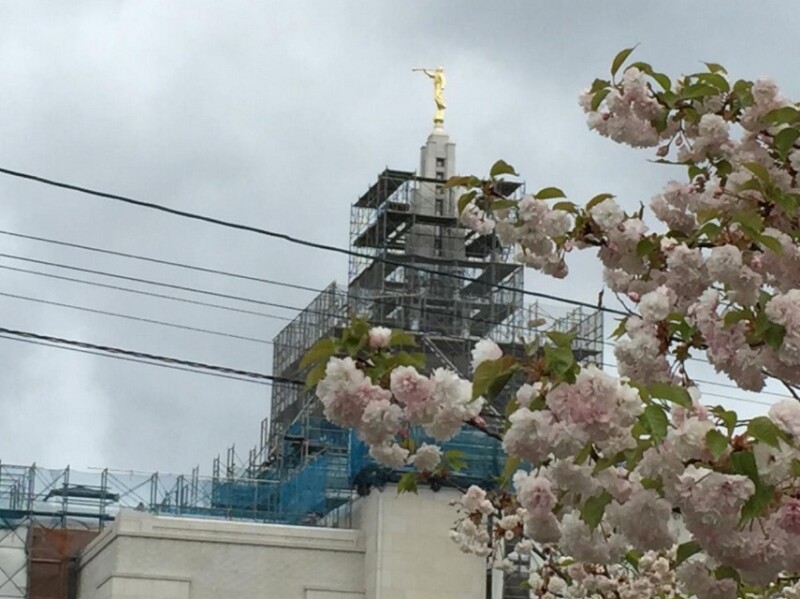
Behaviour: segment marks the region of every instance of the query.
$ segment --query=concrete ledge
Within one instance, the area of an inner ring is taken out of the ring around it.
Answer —
[[[122,510],[114,523],[86,548],[81,562],[86,563],[117,537],[133,537],[179,541],[245,545],[291,547],[312,550],[365,553],[365,545],[362,532],[355,530],[322,528],[246,522],[160,516],[129,510]]]

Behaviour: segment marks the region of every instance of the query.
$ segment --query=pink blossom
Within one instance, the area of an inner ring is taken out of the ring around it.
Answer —
[[[388,444],[402,428],[404,417],[402,408],[386,399],[367,402],[365,407],[359,427],[359,436],[370,445],[379,445]]]
[[[527,473],[523,471],[518,471],[514,474],[513,481],[514,485],[520,505],[526,509],[530,515],[539,512],[550,512],[557,503],[557,499],[553,492],[551,483],[547,478],[531,473]]]
[[[479,365],[486,361],[496,360],[502,357],[502,351],[498,345],[493,341],[489,339],[482,339],[477,342],[472,352],[472,361],[471,365],[473,370],[477,369]]]
[[[394,369],[390,376],[390,388],[398,402],[406,406],[411,420],[416,421],[422,420],[431,407],[433,403],[429,401],[433,386],[432,381],[427,377],[421,376],[413,366],[401,366]]]
[[[769,418],[781,429],[790,434],[797,440],[800,440],[800,401],[788,399],[778,401],[771,406],[768,413]]]
[[[379,463],[392,468],[400,468],[405,464],[409,453],[407,449],[403,448],[396,443],[389,443],[380,445],[374,445],[370,447],[369,455]]]
[[[436,469],[441,461],[442,455],[442,451],[438,446],[423,443],[408,460],[408,463],[415,466],[418,470],[430,472]]]
[[[388,347],[392,333],[391,329],[384,327],[374,327],[370,329],[368,336],[368,343],[370,348],[375,349],[380,349]]]

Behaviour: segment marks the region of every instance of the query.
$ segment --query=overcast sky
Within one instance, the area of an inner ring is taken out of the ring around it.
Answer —
[[[498,157],[515,165],[533,189],[556,184],[578,202],[601,192],[614,192],[628,208],[648,200],[674,173],[646,162],[649,154],[621,148],[587,131],[576,96],[595,76],[605,76],[616,51],[640,42],[636,55],[672,75],[701,69],[703,60],[723,63],[735,77],[773,76],[791,97],[800,95],[800,75],[786,41],[796,38],[800,15],[789,2],[497,2],[291,2],[107,1],[99,2],[0,2],[0,166],[347,247],[349,206],[384,167],[414,170],[433,112],[430,81],[410,68],[443,65],[448,75],[446,129],[457,144],[458,171],[480,174]],[[136,364],[0,339],[0,461],[11,463],[187,472],[197,464],[209,474],[212,458],[234,442],[243,455],[258,440],[259,422],[269,411],[269,387]],[[346,257],[0,176],[0,229],[205,266],[319,288],[347,277]],[[271,371],[271,346],[0,297],[0,326],[264,372]],[[0,268],[0,291],[271,340],[285,321],[144,297]],[[314,294],[39,243],[0,234],[0,253],[101,270],[303,307]],[[571,263],[581,281],[554,282],[528,273],[526,287],[594,302],[600,287],[599,267],[590,257]],[[0,264],[210,301],[207,297],[152,288],[0,257]],[[290,318],[295,312],[229,301],[229,305]],[[746,413],[755,406],[731,401],[730,406]]]

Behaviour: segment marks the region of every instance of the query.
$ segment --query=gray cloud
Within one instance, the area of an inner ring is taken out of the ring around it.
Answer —
[[[0,164],[346,247],[350,204],[384,166],[413,169],[430,126],[430,83],[409,68],[444,64],[448,73],[448,129],[456,143],[462,172],[482,172],[499,156],[517,165],[533,188],[556,184],[581,201],[600,191],[617,192],[627,207],[648,199],[671,174],[644,161],[648,155],[619,148],[585,130],[575,95],[596,76],[603,74],[617,49],[641,42],[637,55],[671,73],[697,68],[700,60],[718,60],[748,78],[770,73],[791,93],[800,91],[792,60],[785,57],[780,31],[795,31],[799,17],[786,3],[755,11],[749,3],[717,3],[567,2],[412,2],[219,3],[157,2],[2,3],[0,30]],[[198,462],[207,473],[212,457],[234,442],[243,449],[256,442],[259,420],[268,413],[268,388],[0,340],[0,456],[4,461],[186,471]],[[346,258],[1,177],[3,208],[0,224],[7,229],[321,287],[348,274]],[[268,372],[271,359],[270,347],[117,320],[1,298],[1,325]],[[282,323],[2,271],[3,291],[271,339]],[[302,306],[311,294],[0,237],[0,251]],[[594,300],[600,276],[591,258],[580,258],[573,265],[587,283],[556,282],[528,275],[528,288]]]

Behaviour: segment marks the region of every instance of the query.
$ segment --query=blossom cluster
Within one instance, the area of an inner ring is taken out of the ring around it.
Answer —
[[[424,444],[411,455],[409,450],[398,442],[398,435],[413,425],[421,425],[426,434],[440,442],[449,440],[460,430],[464,423],[478,417],[484,405],[484,398],[472,398],[472,384],[455,373],[442,368],[436,369],[428,376],[422,376],[414,366],[400,366],[391,372],[389,388],[384,388],[372,381],[351,357],[333,357],[327,363],[324,376],[316,387],[316,393],[324,408],[324,416],[332,422],[343,427],[355,429],[361,439],[369,445],[371,457],[383,465],[398,468],[408,463],[423,471],[433,472],[443,457],[439,446]],[[375,335],[374,328],[370,333],[370,339]]]
[[[709,63],[707,71],[672,80],[643,62],[621,69],[631,50],[625,50],[613,62],[610,80],[597,80],[579,97],[590,128],[618,143],[637,148],[655,148],[657,160],[685,167],[689,180],[670,182],[644,207],[630,213],[609,194],[598,194],[583,207],[566,200],[561,189],[550,187],[518,200],[502,197],[496,179],[461,178],[453,184],[470,187],[461,204],[461,223],[483,235],[495,235],[525,265],[555,277],[568,277],[567,254],[596,248],[606,286],[628,311],[615,333],[618,376],[573,361],[563,338],[553,337],[555,346],[508,357],[491,339],[479,340],[473,352],[474,383],[454,372],[391,361],[392,331],[376,328],[363,333],[370,355],[331,356],[316,389],[327,418],[356,430],[376,460],[393,467],[412,465],[422,472],[438,468],[445,456],[437,445],[404,445],[404,430],[417,425],[440,444],[454,436],[465,422],[480,428],[485,407],[506,408],[501,444],[509,457],[507,478],[495,490],[471,486],[457,504],[459,516],[450,536],[465,551],[494,558],[500,568],[525,561],[530,569],[529,586],[533,597],[800,598],[800,400],[788,399],[774,403],[766,415],[743,421],[725,406],[706,406],[686,360],[700,354],[741,389],[760,392],[770,379],[781,382],[795,398],[800,392],[800,110],[770,81],[732,81],[721,66]]]

